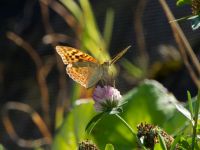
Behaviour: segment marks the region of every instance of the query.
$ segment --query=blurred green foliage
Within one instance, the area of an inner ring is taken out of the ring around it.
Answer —
[[[78,100],[80,101],[76,101],[76,103],[71,111],[66,116],[62,125],[58,131],[53,142],[52,149],[56,150],[58,149],[60,150],[65,149],[65,150],[69,148],[69,150],[72,149],[76,149],[78,145],[77,144],[83,140],[87,139],[88,137],[88,136],[85,132],[85,126],[89,121],[94,114],[95,114],[93,106],[92,101],[86,100]]]
[[[197,133],[199,133],[200,126],[198,123],[198,111],[194,112],[192,100],[191,96],[188,94],[189,105],[190,111],[182,107],[177,108],[174,104],[178,102],[175,97],[171,94],[159,83],[153,80],[145,80],[143,83],[124,94],[123,99],[127,102],[123,107],[124,111],[120,114],[131,126],[136,132],[138,123],[144,122],[156,125],[162,128],[170,134],[172,134],[176,136],[173,148],[175,147],[176,143],[179,143],[181,148],[186,149],[190,149],[192,144],[191,123],[194,117],[197,119]],[[70,102],[73,104],[71,110],[66,115],[63,122],[61,120],[62,116],[58,116],[56,120],[62,126],[56,125],[58,127],[53,141],[52,148],[54,150],[70,150],[77,149],[79,143],[84,140],[89,139],[94,141],[98,145],[100,149],[113,150],[119,150],[123,149],[130,150],[135,149],[137,146],[135,138],[123,124],[114,115],[110,115],[103,118],[98,123],[91,134],[85,133],[85,128],[91,118],[96,115],[93,105],[93,101],[89,99],[76,100],[80,97],[81,91],[81,87],[74,83],[70,95]],[[96,58],[102,63],[102,62],[110,60],[110,57],[108,51],[112,35],[112,31],[114,19],[114,13],[112,9],[107,10],[103,34],[101,34],[96,23],[93,12],[88,0],[80,0],[77,2],[73,0],[60,0],[70,12],[77,22],[78,28],[76,32],[76,36],[80,43],[80,48],[84,50],[86,49]],[[145,77],[145,71],[135,66],[129,61],[124,59],[122,65],[129,74],[138,79]],[[195,22],[193,29],[199,28],[200,24],[199,16],[196,18],[188,18]],[[157,144],[155,149],[166,149],[165,143],[163,141],[161,136],[160,138],[160,144]],[[178,6],[185,4],[191,4],[191,0],[178,0],[177,3]],[[184,137],[186,134],[190,134],[190,137]],[[197,149],[197,142],[193,144]],[[0,150],[4,149],[2,145],[0,145]],[[115,73],[114,67],[112,72]],[[169,65],[168,61],[166,65]],[[196,136],[196,134],[192,134]]]
[[[126,149],[127,150],[136,148],[136,140],[126,127],[113,115],[107,116],[100,121],[96,126],[93,131],[91,135],[87,135],[84,129],[91,118],[96,114],[94,110],[92,101],[82,100],[84,101],[79,100],[65,118],[63,124],[56,134],[52,147],[52,149],[57,149],[62,150],[73,149],[77,148],[77,144],[83,140],[88,139],[94,140],[100,149],[104,149],[106,144],[109,143],[113,144],[116,150]],[[186,119],[178,112],[173,104],[176,100],[174,96],[168,92],[162,85],[155,81],[151,80],[145,80],[144,82],[123,96],[128,103],[124,106],[123,111],[121,115],[131,126],[135,131],[138,124],[142,122],[145,122],[153,124],[158,125],[163,128],[167,131],[172,134],[174,133],[186,124]]]
[[[185,138],[179,134],[185,135],[183,132],[190,133],[191,125],[188,121],[189,117],[183,117],[190,112],[183,107],[176,108],[178,102],[175,97],[171,94],[159,83],[153,80],[145,80],[142,84],[126,93],[123,97],[127,104],[122,107],[124,111],[120,114],[131,126],[136,132],[138,123],[144,122],[157,125],[169,133],[177,136],[172,147],[176,147],[176,143],[180,143],[181,147],[186,149],[191,146],[192,141],[191,138]],[[66,150],[77,149],[79,143],[84,140],[89,139],[94,141],[100,149],[114,149],[119,150],[124,149],[129,150],[137,148],[136,140],[126,127],[113,115],[108,115],[102,118],[94,128],[91,134],[85,133],[85,128],[90,119],[96,115],[93,106],[93,102],[90,100],[77,100],[81,92],[79,87],[75,85],[72,91],[71,102],[74,103],[72,110],[67,115],[64,120],[62,125],[58,130],[52,145],[52,149]],[[114,13],[112,9],[109,9],[106,14],[105,23],[103,34],[100,33],[92,10],[88,0],[80,0],[79,3],[72,0],[60,0],[66,7],[74,17],[76,19],[79,29],[77,33],[77,37],[80,43],[80,49],[86,49],[96,58],[102,63],[102,62],[110,60],[108,51],[112,35],[112,31],[114,19]],[[137,67],[127,60],[123,60],[122,65],[130,75],[138,79],[145,76],[144,71]],[[160,144],[156,144],[155,149],[167,149],[161,135],[160,138]],[[176,2],[178,6],[185,4],[191,4],[191,0],[180,0]],[[191,109],[191,99],[190,97],[189,102]],[[108,144],[106,143],[111,143],[112,145]]]
[[[3,145],[0,144],[0,150],[5,150],[5,147],[4,149]]]
[[[80,40],[81,48],[82,50],[87,49],[96,59],[97,57],[100,62],[108,61],[110,59],[109,55],[107,51],[108,49],[108,45],[111,37],[113,22],[113,18],[114,16],[112,10],[109,10],[107,15],[107,19],[106,19],[104,36],[107,41],[104,40],[99,30],[94,17],[93,12],[89,3],[88,0],[80,0],[78,5],[74,0],[60,0],[72,14],[75,18],[77,20],[77,24],[79,25],[80,30],[78,33],[78,37],[76,37]]]

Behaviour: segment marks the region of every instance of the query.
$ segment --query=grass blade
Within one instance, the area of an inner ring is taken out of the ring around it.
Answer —
[[[195,117],[194,116],[194,112],[193,108],[191,95],[189,91],[187,91],[187,95],[188,99],[189,107],[191,115],[191,118]]]
[[[114,13],[113,9],[108,9],[107,14],[106,12],[106,17],[105,22],[103,36],[108,50],[109,47],[112,34],[113,29],[114,17]]]
[[[197,100],[195,108],[194,124],[193,128],[192,143],[192,150],[194,150],[196,140],[197,132],[197,127],[198,117],[200,102],[200,91],[198,91]]]
[[[167,150],[167,147],[165,141],[163,137],[160,133],[158,133],[159,137],[160,144],[163,150]]]

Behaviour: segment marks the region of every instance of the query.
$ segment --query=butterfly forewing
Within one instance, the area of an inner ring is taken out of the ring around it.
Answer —
[[[60,55],[62,59],[64,64],[66,65],[69,64],[76,62],[82,62],[86,61],[91,62],[98,63],[96,59],[89,55],[80,51],[80,50],[70,47],[64,46],[56,46],[56,50],[59,55]]]

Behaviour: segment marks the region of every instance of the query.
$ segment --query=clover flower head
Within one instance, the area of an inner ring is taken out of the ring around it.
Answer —
[[[99,112],[110,112],[114,110],[117,110],[119,108],[120,102],[122,98],[122,97],[119,91],[115,88],[110,86],[106,86],[102,87],[101,86],[97,86],[94,91],[93,94],[93,99],[95,103],[94,106],[96,111]]]

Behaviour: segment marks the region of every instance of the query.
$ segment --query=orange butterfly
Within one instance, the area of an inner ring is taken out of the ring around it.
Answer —
[[[111,60],[107,62],[100,64],[96,59],[89,55],[80,51],[80,50],[71,47],[63,46],[56,46],[56,50],[57,52],[61,57],[64,64],[67,65],[66,70],[67,74],[75,81],[77,82],[86,88],[89,88],[95,85],[98,81],[102,79],[106,79],[108,76],[108,68],[127,52],[127,50],[131,47],[129,46],[122,51],[115,57]]]

